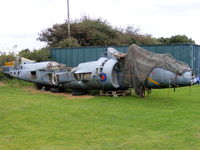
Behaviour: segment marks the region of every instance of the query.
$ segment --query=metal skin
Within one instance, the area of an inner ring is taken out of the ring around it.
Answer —
[[[41,85],[45,87],[63,88],[67,89],[78,90],[117,90],[121,89],[124,90],[129,88],[128,86],[123,84],[123,72],[119,68],[119,59],[117,56],[121,53],[112,48],[108,48],[107,52],[107,56],[99,58],[97,61],[88,62],[79,64],[76,68],[70,68],[55,62],[50,61],[46,62],[35,63],[33,62],[25,63],[12,67],[4,67],[4,73],[9,74],[9,75],[23,80]],[[194,78],[192,74],[192,71],[186,72],[183,75],[179,76],[169,71],[162,68],[155,68],[150,74],[146,81],[146,85],[149,89],[154,88],[165,88],[181,86],[191,86],[194,82]]]
[[[120,88],[120,87],[117,81],[117,73],[114,68],[115,64],[116,66],[117,60],[105,58],[100,58],[99,60],[91,62],[83,63],[79,64],[77,68],[75,68],[71,71],[73,71],[74,80],[68,82],[64,80],[65,81],[60,81],[65,83],[63,84],[65,88],[75,89],[88,90],[97,90],[102,89],[107,90]]]
[[[48,87],[56,87],[60,88],[61,87],[60,85],[56,83],[56,77],[53,75],[58,72],[61,73],[64,71],[56,69],[56,66],[59,65],[57,62],[49,61],[46,62],[42,62],[36,63],[35,62],[31,63],[21,63],[20,65],[12,67],[5,67],[3,68],[3,72],[8,75],[25,81],[34,83],[40,85]],[[49,69],[50,66],[51,68],[55,67],[55,69]]]
[[[192,72],[193,71],[185,72],[183,75],[179,76],[169,71],[162,68],[155,68],[150,74],[147,80],[147,87],[150,88],[165,88],[174,87],[189,86],[193,84],[194,84],[194,76]]]

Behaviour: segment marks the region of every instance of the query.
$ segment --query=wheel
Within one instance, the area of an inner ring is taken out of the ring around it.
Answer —
[[[74,90],[73,89],[72,94],[73,96],[77,96],[84,95],[88,93],[87,91]]]
[[[44,90],[49,91],[51,88],[49,86],[45,86],[44,89]]]
[[[53,93],[59,93],[63,91],[59,88],[50,88],[50,91]]]
[[[36,88],[39,90],[41,90],[43,87],[43,85],[39,84],[35,84]]]

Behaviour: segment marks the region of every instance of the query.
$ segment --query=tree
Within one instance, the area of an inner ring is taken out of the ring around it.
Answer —
[[[170,38],[166,38],[162,37],[158,39],[149,34],[141,34],[139,29],[134,27],[135,26],[129,26],[124,29],[117,28],[113,28],[110,24],[105,21],[101,19],[93,19],[84,16],[82,19],[74,21],[71,24],[71,37],[68,37],[67,23],[53,25],[53,27],[45,29],[39,33],[39,37],[38,40],[45,42],[51,47],[66,47],[89,46],[98,46],[129,45],[133,44],[142,45],[161,44],[182,43],[196,43],[190,38],[189,38],[185,35],[179,35],[171,36]]]
[[[59,42],[57,42],[59,43],[55,46],[60,48],[69,47],[79,47],[80,46],[78,42],[75,38],[71,37],[69,38],[65,38],[67,39],[62,40]]]
[[[138,45],[146,45],[155,44],[159,44],[159,41],[155,38],[151,37],[153,36],[149,34],[140,34],[139,30],[140,31],[138,28],[134,28],[134,26],[128,26],[125,31],[125,34],[127,34],[129,38],[129,42],[128,43],[129,45],[134,43]]]
[[[117,44],[114,39],[118,38],[117,37],[116,31],[105,21],[103,21],[100,19],[93,20],[86,17],[80,22],[76,23],[75,23],[71,25],[71,33],[72,37],[76,38],[81,46],[98,46],[113,45]]]
[[[26,49],[19,52],[19,56],[24,57],[28,59],[38,61],[36,62],[46,61],[50,60],[50,52],[48,48],[43,48],[39,50],[35,50],[31,52],[29,49]]]
[[[122,29],[114,28],[105,21],[101,19],[91,19],[88,17],[83,17],[82,19],[78,20],[75,21],[71,23],[71,36],[69,39],[67,32],[67,25],[66,23],[53,25],[53,27],[42,31],[39,35],[38,41],[39,40],[45,42],[47,42],[48,45],[52,47],[62,47],[83,46],[102,46],[123,45],[129,45],[134,43],[137,44],[153,44],[157,43],[157,40],[150,35],[144,34],[140,34],[138,29],[136,29],[133,27],[128,27],[125,31]]]
[[[182,43],[194,43],[195,45],[195,41],[190,38],[189,38],[185,35],[176,35],[174,36],[169,37],[171,38],[166,38],[162,37],[157,40],[161,41],[159,42],[163,44],[167,44]]]

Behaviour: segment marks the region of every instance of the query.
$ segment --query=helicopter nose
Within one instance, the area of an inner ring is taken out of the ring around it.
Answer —
[[[192,71],[188,71],[184,73],[182,74],[184,75],[178,76],[177,77],[177,78],[175,82],[175,85],[182,86],[187,86],[191,85],[195,83],[195,77]]]
[[[192,71],[188,71],[184,73],[181,75],[176,75],[176,74],[162,68],[155,68],[149,76],[147,80],[147,87],[152,88],[165,88],[177,86],[190,86],[195,83],[195,77]]]

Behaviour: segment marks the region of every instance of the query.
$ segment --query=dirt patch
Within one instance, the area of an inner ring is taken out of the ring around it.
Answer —
[[[68,98],[71,99],[85,99],[94,98],[94,96],[90,95],[86,95],[78,96],[74,96],[70,94],[67,95],[69,95]]]
[[[0,86],[3,86],[6,85],[2,82],[0,82]]]
[[[41,90],[39,90],[34,87],[25,87],[27,88],[23,88],[23,89],[32,93],[38,94],[36,93],[47,94],[60,96],[64,96],[68,98],[69,99],[86,99],[95,97],[93,96],[89,95],[75,96],[71,95],[73,94],[67,93],[53,93],[49,91]]]

